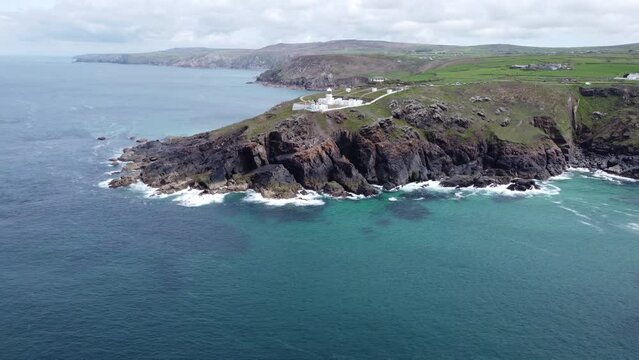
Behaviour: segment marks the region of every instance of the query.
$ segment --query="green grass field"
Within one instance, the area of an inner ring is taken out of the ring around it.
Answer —
[[[447,65],[417,74],[395,74],[400,80],[413,83],[420,82],[430,82],[438,84],[455,83],[474,83],[478,82],[512,80],[543,82],[559,82],[563,79],[573,79],[578,82],[612,82],[613,78],[632,72],[639,72],[639,55],[619,54],[599,55],[601,56],[553,55],[502,56],[494,57],[482,57],[463,59],[452,61]],[[563,63],[572,65],[572,70],[544,71],[532,71],[509,69],[512,64],[542,64],[544,63]]]

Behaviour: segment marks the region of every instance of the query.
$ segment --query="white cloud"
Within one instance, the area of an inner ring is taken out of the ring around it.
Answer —
[[[146,0],[142,1],[120,0],[23,0],[19,6],[0,3],[0,52],[61,52],[76,53],[90,51],[140,51],[180,46],[245,47],[255,48],[278,42],[321,41],[344,38],[377,39],[395,41],[454,44],[509,43],[544,46],[579,46],[639,42],[639,22],[635,20],[639,11],[639,1],[633,0],[521,0],[514,2],[499,0],[449,0],[445,2],[430,0],[300,0],[296,1],[228,0]]]

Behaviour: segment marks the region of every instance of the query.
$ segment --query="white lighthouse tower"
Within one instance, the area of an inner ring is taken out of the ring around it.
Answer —
[[[327,93],[325,97],[327,106],[328,105],[333,105],[334,103],[333,95],[332,92],[332,88],[327,88]]]

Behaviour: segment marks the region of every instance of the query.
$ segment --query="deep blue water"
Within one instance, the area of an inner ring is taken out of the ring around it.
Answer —
[[[5,359],[169,359],[635,359],[639,357],[639,184],[607,180],[576,172],[545,185],[548,193],[518,198],[477,193],[397,192],[366,200],[324,200],[324,206],[272,206],[247,202],[242,194],[227,195],[223,203],[186,208],[169,199],[150,199],[130,189],[108,190],[98,186],[112,169],[105,160],[132,143],[128,136],[155,138],[204,131],[258,114],[276,103],[299,96],[301,92],[246,84],[256,76],[255,72],[70,63],[66,58],[0,58],[0,358]],[[110,139],[104,142],[94,140],[102,134]]]

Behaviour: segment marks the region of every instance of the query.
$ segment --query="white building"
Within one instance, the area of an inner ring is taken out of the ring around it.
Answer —
[[[332,93],[327,93],[325,96],[325,98],[318,99],[318,103],[323,103],[329,105],[333,105],[334,103],[334,99]],[[321,101],[324,100],[323,102]]]
[[[639,80],[639,73],[631,73],[625,78],[628,80]]]
[[[378,83],[383,83],[386,79],[383,77],[379,76],[375,76],[368,79],[370,80],[368,81]]]
[[[308,109],[310,105],[306,103],[294,103],[292,107],[292,110],[295,111],[306,110]]]
[[[305,110],[313,112],[323,112],[331,110],[365,105],[365,102],[361,99],[345,99],[341,97],[334,98],[331,88],[328,88],[324,97],[320,98],[315,101],[294,103],[292,107],[293,111]],[[385,91],[388,95],[396,91],[389,89]],[[352,88],[346,88],[346,92],[350,92]],[[374,92],[378,90],[377,88],[370,89]]]
[[[374,88],[371,88],[371,92],[376,92],[378,89],[376,87],[372,87]]]
[[[325,105],[329,107],[334,107],[355,106],[362,105],[363,101],[359,99],[349,99],[337,98],[333,98],[331,94],[327,94],[326,97],[317,100],[317,104]]]
[[[314,112],[322,112],[328,110],[328,105],[324,104],[311,104],[308,108],[307,110]]]

